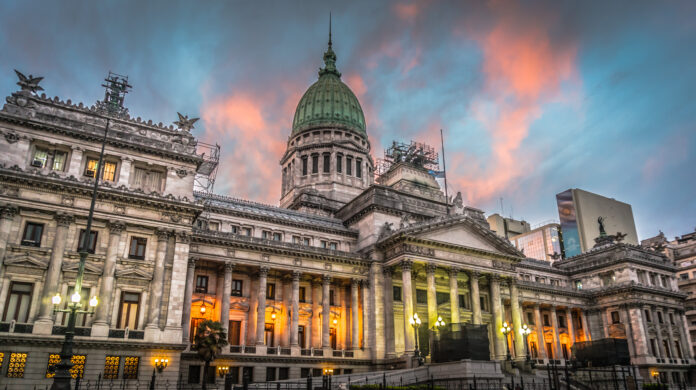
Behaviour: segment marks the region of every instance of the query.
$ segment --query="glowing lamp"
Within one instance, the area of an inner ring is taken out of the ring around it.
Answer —
[[[156,358],[155,361],[155,366],[157,370],[157,371],[161,373],[168,365],[168,359],[164,358]]]
[[[75,293],[71,295],[71,301],[74,303],[79,303],[81,299],[81,295],[79,293],[75,292]]]
[[[207,311],[206,310],[205,305],[202,305],[200,309],[200,313],[203,314]]]
[[[52,297],[52,301],[53,305],[58,305],[60,304],[62,300],[59,294],[57,293],[56,295]]]
[[[337,324],[337,319],[333,319],[333,324]]]
[[[98,301],[97,296],[93,296],[90,300],[89,302],[89,306],[92,307],[96,307],[98,305]]]

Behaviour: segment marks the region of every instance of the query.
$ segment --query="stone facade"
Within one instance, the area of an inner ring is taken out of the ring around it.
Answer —
[[[684,323],[685,294],[678,291],[675,265],[658,251],[610,241],[574,258],[549,263],[525,258],[510,242],[492,232],[480,209],[448,205],[434,180],[423,170],[405,161],[394,165],[383,178],[374,184],[368,137],[344,125],[321,124],[293,133],[283,160],[282,208],[192,190],[194,177],[203,160],[189,131],[126,118],[112,119],[105,148],[110,172],[99,189],[94,226],[97,239],[86,264],[85,289],[102,300],[94,316],[79,318],[76,352],[85,358],[84,380],[94,380],[100,375],[149,380],[155,358],[169,358],[169,367],[159,376],[166,381],[200,382],[202,363],[191,347],[196,324],[202,319],[219,320],[228,331],[230,344],[212,366],[228,368],[238,383],[246,372],[255,382],[320,374],[325,367],[344,374],[414,365],[415,334],[408,320],[417,312],[427,330],[439,316],[449,323],[488,324],[491,359],[505,359],[507,344],[514,359],[523,360],[527,350],[540,365],[569,358],[575,342],[611,337],[628,339],[632,360],[647,378],[651,369],[666,373],[665,378],[683,378],[694,358]],[[97,155],[107,120],[93,109],[23,91],[11,94],[0,114],[0,298],[0,385],[18,389],[51,383],[45,376],[50,356],[59,351],[64,329],[64,316],[54,314],[49,298],[56,293],[67,295],[75,280],[79,231],[84,227],[91,194],[90,159]],[[334,164],[339,153],[363,156],[361,177]],[[328,154],[330,165],[325,175],[320,158],[317,176],[301,169],[302,157]],[[7,373],[9,359],[25,359],[21,378]],[[507,341],[499,330],[505,320],[515,329]],[[524,340],[519,331],[525,323],[534,331]]]

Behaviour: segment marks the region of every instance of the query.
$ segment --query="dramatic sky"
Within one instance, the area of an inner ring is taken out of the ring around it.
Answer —
[[[215,192],[277,205],[280,174],[278,162],[287,142],[296,103],[315,79],[326,46],[329,11],[333,13],[334,46],[343,78],[360,99],[366,118],[374,158],[393,140],[420,140],[439,147],[439,128],[444,129],[450,189],[463,192],[466,204],[491,212],[502,212],[535,223],[558,218],[554,195],[568,188],[581,188],[632,204],[640,239],[663,230],[669,238],[695,230],[696,220],[696,1],[611,1],[497,1],[483,2],[289,1],[201,2],[153,1],[114,2],[5,0],[0,3],[0,94],[8,95],[17,89],[13,69],[46,77],[42,83],[48,95],[91,104],[104,96],[100,83],[109,70],[129,76],[133,89],[125,101],[132,115],[170,124],[178,112],[202,118],[194,132],[202,141],[220,143],[223,151]]]

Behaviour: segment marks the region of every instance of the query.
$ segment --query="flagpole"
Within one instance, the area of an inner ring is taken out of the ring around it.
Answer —
[[[443,131],[444,130],[440,129],[441,137],[442,152],[443,160],[443,171],[444,175],[445,191],[446,200],[447,214],[449,215],[450,210],[449,209],[449,205],[448,190],[447,186],[446,167],[445,155],[444,142]]]

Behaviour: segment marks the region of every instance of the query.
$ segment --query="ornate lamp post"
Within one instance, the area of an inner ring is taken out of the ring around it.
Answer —
[[[415,333],[415,356],[417,357],[419,366],[423,364],[423,360],[419,348],[419,328],[421,324],[421,320],[416,312],[414,313],[412,318],[409,319],[410,324],[414,327]]]
[[[97,196],[98,185],[103,173],[103,167],[104,153],[111,117],[121,117],[127,115],[127,110],[123,106],[124,97],[130,87],[127,81],[127,77],[120,76],[110,72],[103,85],[106,89],[104,101],[97,103],[97,107],[107,119],[98,164],[95,171],[94,183],[91,202],[85,232],[79,248],[80,261],[73,294],[68,309],[60,309],[54,308],[54,311],[65,312],[69,313],[68,323],[63,344],[60,355],[61,361],[57,365],[53,383],[51,387],[52,390],[70,390],[71,384],[71,375],[70,370],[72,366],[71,360],[73,355],[73,341],[77,314],[92,314],[93,310],[87,311],[81,310],[81,293],[85,264],[87,258],[94,212]],[[58,294],[52,298],[54,305],[60,304],[62,298]],[[99,303],[96,296],[90,300],[90,306],[94,308]]]
[[[523,324],[520,331],[524,338],[525,349],[526,359],[528,361],[530,360],[530,356],[528,346],[528,336],[531,332],[531,329],[529,328],[527,324]]]
[[[437,320],[434,326],[437,332],[441,327],[445,326],[445,323],[441,316],[438,316]]]
[[[500,330],[501,330],[502,335],[503,333],[505,337],[506,353],[506,360],[510,361],[511,360],[511,356],[509,348],[508,337],[508,336],[512,331],[512,327],[506,322],[504,322]]]

